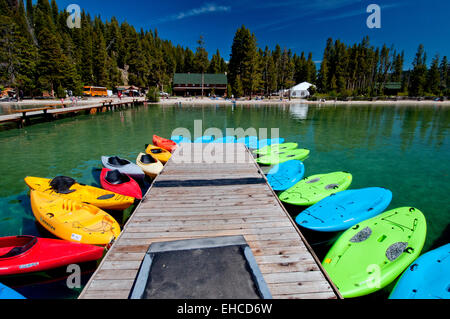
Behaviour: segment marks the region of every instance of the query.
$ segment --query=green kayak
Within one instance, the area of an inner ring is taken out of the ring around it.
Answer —
[[[269,155],[272,153],[278,153],[291,150],[297,149],[299,145],[296,143],[286,143],[282,144],[278,144],[264,147],[258,150],[254,151],[254,153],[262,156]]]
[[[263,156],[257,159],[256,160],[257,163],[263,165],[276,165],[292,160],[298,160],[302,161],[309,157],[310,151],[305,149],[294,149],[296,150],[291,150],[279,152],[270,153],[269,155]]]
[[[374,218],[365,221],[348,230],[338,239],[325,258],[323,266],[345,299],[368,295],[385,287],[394,281],[420,254],[426,239],[426,220],[423,214],[416,208],[405,207],[386,212]]]
[[[315,204],[327,197],[331,195],[345,190],[349,188],[352,182],[352,174],[345,172],[335,172],[330,174],[315,175],[304,179],[291,188],[279,195],[281,201],[289,204],[303,206],[310,206]]]

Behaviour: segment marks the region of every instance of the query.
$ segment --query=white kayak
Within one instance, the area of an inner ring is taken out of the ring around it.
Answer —
[[[112,170],[118,170],[120,173],[128,175],[135,179],[144,179],[145,174],[141,168],[137,165],[125,159],[120,158],[116,156],[112,157],[108,156],[102,156],[102,163],[105,168]]]

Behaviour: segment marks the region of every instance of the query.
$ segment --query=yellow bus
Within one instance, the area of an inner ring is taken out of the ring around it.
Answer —
[[[88,96],[95,97],[99,96],[100,97],[107,97],[108,95],[108,91],[106,87],[99,87],[89,86],[85,86],[83,90],[83,95]]]

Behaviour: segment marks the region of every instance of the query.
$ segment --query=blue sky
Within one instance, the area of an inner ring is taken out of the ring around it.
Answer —
[[[446,0],[266,0],[146,0],[107,0],[56,0],[61,10],[73,2],[92,15],[100,15],[104,20],[116,16],[120,22],[126,21],[139,29],[158,29],[160,37],[171,40],[174,44],[178,44],[195,49],[200,34],[204,36],[208,52],[212,55],[218,48],[224,58],[228,60],[235,31],[243,24],[256,34],[259,46],[263,48],[268,45],[272,50],[278,42],[282,47],[291,48],[295,53],[312,52],[315,61],[321,61],[327,38],[339,39],[348,44],[359,42],[366,34],[370,37],[372,45],[380,46],[384,43],[399,50],[405,50],[406,62],[405,68],[409,68],[419,44],[424,44],[428,57],[428,63],[436,53],[450,56],[450,1]],[[368,5],[373,3],[381,6],[381,29],[368,29],[366,22],[370,14],[366,12]]]

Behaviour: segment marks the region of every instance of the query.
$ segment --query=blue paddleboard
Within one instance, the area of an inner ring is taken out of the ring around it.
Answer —
[[[12,289],[0,283],[0,300],[8,300],[27,299]]]
[[[214,137],[212,136],[203,136],[198,138],[193,142],[195,143],[199,143],[208,144],[213,142],[214,141]]]
[[[271,169],[267,176],[270,185],[274,191],[284,191],[292,187],[302,180],[304,176],[305,172],[305,167],[303,162],[296,160],[292,160],[278,165]]]
[[[236,143],[237,140],[236,137],[232,136],[228,136],[226,137],[220,138],[214,141],[213,143],[217,143],[230,144]]]
[[[173,136],[172,135],[171,140],[178,144],[183,143],[191,143],[193,142],[189,139],[183,136]]]
[[[254,136],[249,136],[242,138],[241,138],[237,140],[237,143],[242,143],[246,145],[249,149],[258,149],[259,141],[258,137]]]
[[[450,299],[450,244],[446,245],[427,253],[418,258],[404,273],[397,283],[389,298],[390,299]]]
[[[297,224],[305,228],[322,232],[336,232],[346,230],[356,225],[361,222],[374,217],[382,213],[389,205],[392,200],[392,192],[383,188],[367,188],[363,189],[342,191],[326,198],[299,214],[296,219]]]

